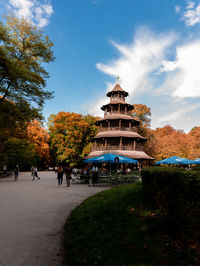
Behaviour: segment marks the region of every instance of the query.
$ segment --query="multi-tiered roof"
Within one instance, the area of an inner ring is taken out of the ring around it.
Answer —
[[[116,84],[113,90],[108,92],[106,96],[110,97],[110,102],[102,106],[101,108],[104,112],[104,118],[101,119],[96,123],[98,127],[98,134],[93,138],[92,143],[92,149],[91,153],[86,158],[91,158],[97,156],[108,153],[113,153],[124,156],[136,159],[153,159],[143,151],[143,146],[147,139],[143,137],[137,133],[137,127],[141,122],[131,116],[131,112],[134,108],[134,106],[130,104],[126,103],[125,99],[128,95],[128,92],[124,91],[119,84]]]

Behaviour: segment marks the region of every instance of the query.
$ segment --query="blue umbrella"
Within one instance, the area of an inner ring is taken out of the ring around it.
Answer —
[[[99,156],[84,160],[84,163],[129,163],[136,164],[139,162],[136,160],[125,157],[110,153],[109,153],[107,154],[106,154]]]
[[[200,164],[200,158],[193,160],[193,164]]]
[[[165,164],[193,164],[195,163],[191,160],[190,160],[183,158],[175,156],[171,157],[170,157],[166,159],[156,162],[156,165]]]

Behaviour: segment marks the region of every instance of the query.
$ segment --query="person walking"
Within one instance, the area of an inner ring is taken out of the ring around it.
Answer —
[[[57,172],[58,186],[62,186],[63,180],[63,167],[62,166],[58,166]]]
[[[14,180],[17,181],[18,180],[19,172],[19,167],[17,164],[14,170]]]
[[[31,175],[33,179],[34,176],[34,166],[32,166],[31,169]]]
[[[66,181],[67,188],[68,187],[70,187],[71,171],[71,169],[69,165],[67,165],[65,169]]]
[[[39,181],[40,177],[39,178],[37,171],[38,173],[38,170],[36,166],[34,166],[33,169],[33,179],[32,179],[34,182],[36,176],[37,177]]]

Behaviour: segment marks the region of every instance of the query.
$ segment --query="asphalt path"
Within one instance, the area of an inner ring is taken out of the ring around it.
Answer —
[[[69,188],[64,181],[63,187],[58,187],[57,184],[56,174],[53,172],[39,172],[40,180],[33,181],[30,172],[19,174],[18,181],[14,181],[14,177],[0,178],[0,265],[7,266],[57,266],[61,265],[62,257],[62,242],[63,228],[67,218],[72,210],[86,198],[100,191],[105,190],[103,187],[89,187],[84,184],[72,184]]]

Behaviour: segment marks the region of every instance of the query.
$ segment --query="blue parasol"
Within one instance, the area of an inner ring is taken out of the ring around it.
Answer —
[[[166,159],[159,161],[155,163],[156,165],[165,164],[194,164],[194,161],[187,159],[175,156],[171,157],[170,157]]]
[[[137,164],[138,162],[137,160],[128,158],[123,156],[118,155],[110,153],[106,154],[99,156],[84,160],[83,162],[86,163],[124,163]]]

